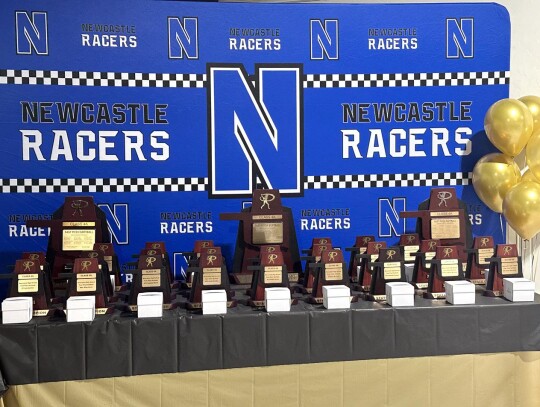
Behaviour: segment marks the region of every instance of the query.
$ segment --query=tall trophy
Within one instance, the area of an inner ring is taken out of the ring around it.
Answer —
[[[495,250],[494,241],[492,236],[480,236],[474,238],[473,247],[467,250],[467,260],[466,279],[473,283],[473,284],[482,285],[486,284],[485,272],[489,268],[490,260],[495,255]]]
[[[227,270],[224,259],[221,254],[221,248],[217,247],[207,247],[201,250],[197,265],[188,268],[188,273],[193,276],[191,288],[187,305],[187,309],[194,310],[202,309],[202,290],[215,290],[222,289],[226,291],[227,295],[227,307],[235,307],[237,302],[232,299],[233,294],[230,288]]]
[[[266,250],[274,246],[269,246],[268,248],[264,247],[261,250],[260,265],[250,267],[253,271],[253,276],[251,288],[249,306],[260,308],[265,306],[265,288],[282,287],[289,288],[288,272],[284,262],[282,253],[278,250]]]
[[[373,263],[377,261],[379,257],[379,253],[381,249],[385,249],[387,246],[386,242],[383,241],[379,242],[373,241],[368,242],[366,251],[364,253],[356,255],[360,264],[358,268],[358,284],[357,289],[358,291],[369,292],[371,284],[372,272],[369,262]]]
[[[14,269],[13,273],[7,274],[0,274],[0,279],[11,279],[11,284],[8,296],[10,297],[27,296],[32,297],[33,305],[33,317],[46,316],[51,314],[55,311],[51,307],[51,289],[48,279],[40,265],[39,261],[26,258],[17,260]]]
[[[415,260],[414,264],[411,284],[418,290],[422,290],[428,288],[429,274],[431,267],[430,261],[433,259],[436,253],[436,249],[439,245],[439,240],[421,240],[420,249],[415,255]]]
[[[356,236],[355,241],[353,247],[346,248],[346,252],[347,251],[351,252],[348,269],[349,278],[352,283],[358,283],[358,268],[360,265],[360,258],[356,256],[359,254],[363,254],[366,252],[368,243],[372,241],[375,241],[375,237],[371,235],[366,235],[364,236]]]
[[[301,265],[291,208],[282,207],[280,195],[278,190],[257,190],[253,191],[252,206],[239,213],[220,213],[220,220],[235,220],[240,221],[237,237],[233,263],[233,277],[237,284],[251,284],[252,272],[247,268],[251,265],[250,259],[259,257],[260,248],[264,245],[279,245],[288,270],[295,273],[301,273]]]
[[[403,257],[399,247],[391,247],[389,248],[381,248],[379,252],[378,261],[368,263],[368,270],[371,269],[371,276],[370,290],[367,299],[373,301],[386,301],[386,282],[406,282]]]
[[[312,264],[310,268],[314,269],[315,278],[312,291],[308,298],[308,302],[316,304],[323,304],[323,286],[332,285],[348,285],[347,265],[344,261],[342,250],[336,249],[330,249],[322,252],[320,262]]]
[[[31,220],[26,223],[31,227],[50,227],[50,233],[47,252],[47,261],[51,266],[51,270],[53,281],[57,280],[59,274],[64,272],[65,264],[71,264],[80,256],[81,252],[93,250],[95,242],[110,242],[110,237],[104,213],[95,205],[92,197],[66,197],[64,203],[58,210],[54,212],[52,220]]]
[[[429,280],[427,290],[424,294],[424,298],[433,299],[446,299],[445,281],[461,280],[465,279],[460,257],[461,253],[457,246],[438,246],[434,258],[430,261],[431,265],[431,269],[429,275]]]
[[[511,277],[523,277],[522,268],[521,256],[518,256],[517,244],[498,244],[496,247],[495,257],[489,258],[489,267],[484,295],[487,296],[494,297],[503,296],[504,292],[504,288],[503,279]]]
[[[407,211],[399,213],[402,218],[418,218],[417,225],[417,230],[420,236],[420,240],[439,240],[441,246],[456,246],[463,270],[465,270],[467,258],[465,250],[469,247],[472,242],[472,235],[465,204],[457,198],[456,192],[454,188],[435,188],[431,190],[429,200],[421,203],[418,211]]]

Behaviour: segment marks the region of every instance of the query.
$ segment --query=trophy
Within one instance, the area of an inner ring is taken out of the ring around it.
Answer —
[[[358,283],[357,287],[356,287],[358,291],[368,292],[370,289],[372,276],[370,266],[367,264],[376,262],[379,257],[379,251],[387,247],[386,242],[382,241],[381,242],[377,242],[369,241],[366,250],[363,254],[356,254],[359,263],[358,272]]]
[[[436,253],[436,249],[439,245],[439,240],[422,240],[420,246],[420,250],[414,254],[415,258],[411,284],[417,289],[421,290],[428,288],[429,274],[431,267],[430,261],[433,259]]]
[[[22,259],[26,259],[36,261],[39,263],[40,268],[45,274],[45,279],[48,280],[47,285],[50,292],[50,296],[52,297],[54,296],[53,287],[54,287],[49,263],[46,260],[46,256],[44,252],[23,252]]]
[[[315,279],[315,268],[312,266],[320,262],[322,254],[324,251],[332,249],[332,246],[329,244],[313,244],[311,251],[311,256],[302,256],[306,261],[306,266],[304,276],[302,291],[308,294],[312,292],[313,287]]]
[[[214,246],[213,240],[196,240],[194,244],[194,250],[189,252],[182,252],[182,254],[186,259],[188,267],[198,267],[199,260],[202,251],[206,249]],[[181,283],[184,288],[192,288],[192,282],[193,272],[186,272],[185,282]],[[221,255],[221,248],[220,253]]]
[[[392,247],[388,248],[380,248],[377,262],[368,262],[368,272],[372,275],[371,279],[370,290],[367,299],[371,301],[386,301],[386,282],[406,282],[403,257],[401,253],[400,247]]]
[[[372,241],[375,241],[375,237],[370,235],[371,236],[357,236],[353,247],[346,248],[346,251],[352,252],[351,253],[349,262],[348,273],[350,281],[354,283],[358,283],[358,268],[360,265],[360,258],[357,257],[358,254],[363,254],[366,252],[368,243]]]
[[[473,248],[466,250],[467,254],[467,258],[466,279],[473,283],[473,284],[482,285],[486,284],[485,274],[485,270],[489,268],[490,260],[488,260],[494,256],[495,252],[493,237],[489,236],[483,236],[479,237],[475,237],[473,243]]]
[[[110,238],[106,221],[105,214],[95,205],[92,197],[66,197],[63,205],[53,215],[53,220],[31,220],[26,223],[31,227],[50,227],[50,233],[47,252],[47,262],[51,265],[52,280],[56,281],[59,274],[64,272],[65,264],[72,264],[82,251],[92,251],[96,242],[109,242]]]
[[[104,285],[106,290],[105,294],[109,297],[113,297],[115,290],[114,280],[114,275],[111,274],[108,264],[105,260],[102,252],[96,251],[89,251],[87,252],[82,252],[79,258],[93,258],[97,259],[102,275],[106,278],[104,280]]]
[[[470,246],[466,243],[470,240],[470,225],[467,218],[465,206],[458,199],[454,188],[435,188],[431,190],[429,202],[429,209],[425,210],[411,211],[400,212],[401,218],[418,218],[419,220],[417,227],[421,240],[439,240],[441,246],[456,246],[459,251],[459,258],[464,269],[466,265],[466,254],[464,249]]]
[[[229,283],[228,275],[224,259],[221,254],[221,249],[218,247],[207,247],[201,250],[197,267],[189,267],[188,271],[192,276],[192,282],[187,309],[193,310],[202,309],[202,290],[213,290],[224,289],[227,294],[227,307],[235,307],[237,302],[232,300],[232,294]]]
[[[265,296],[265,288],[274,287],[285,287],[289,288],[289,283],[287,270],[284,262],[282,253],[278,250],[267,250],[275,246],[263,247],[261,249],[260,265],[250,267],[253,272],[252,284],[250,292],[251,296],[249,303],[252,307],[265,307],[264,294]]]
[[[398,245],[402,251],[403,255],[403,261],[408,264],[414,263],[415,259],[415,253],[420,249],[420,245],[419,236],[416,232],[411,234],[401,234]]]
[[[42,269],[38,260],[27,259],[17,259],[13,273],[7,274],[0,274],[0,279],[11,279],[11,285],[8,297],[28,296],[33,298],[33,317],[47,316],[55,310],[50,310],[51,300],[51,289],[49,285],[49,280]]]
[[[486,289],[483,295],[493,297],[503,296],[504,290],[503,279],[511,277],[523,277],[521,257],[518,256],[517,245],[515,244],[497,244],[496,249],[495,256],[489,259],[490,264],[489,265],[488,275],[486,279]]]
[[[95,243],[93,250],[101,253],[105,262],[107,263],[109,269],[109,273],[114,277],[114,287],[115,291],[119,291],[125,288],[122,283],[121,272],[119,264],[118,256],[114,253],[114,247],[112,243]]]
[[[291,209],[281,206],[281,199],[278,190],[254,190],[251,207],[245,209],[240,213],[226,213],[220,214],[220,220],[240,220],[233,262],[233,277],[237,284],[251,284],[252,272],[247,269],[250,264],[249,259],[258,257],[261,245],[279,245],[287,268],[292,273],[301,273],[301,267],[294,223]],[[295,282],[299,281],[297,277]]]
[[[174,283],[175,277],[173,271],[170,265],[170,261],[168,252],[166,250],[164,242],[159,242],[145,242],[145,249],[148,250],[145,254],[151,255],[155,255],[158,253],[152,253],[151,250],[161,250],[161,254],[163,259],[163,266],[166,270],[169,275],[169,280]]]
[[[172,309],[171,299],[174,297],[171,293],[171,286],[170,275],[163,263],[163,257],[159,254],[155,255],[143,255],[139,256],[137,268],[133,273],[133,280],[131,284],[130,292],[128,298],[128,306],[131,311],[136,312],[138,308],[137,305],[137,298],[139,293],[150,292],[163,292],[163,309]],[[161,251],[161,249],[149,249],[152,250]]]
[[[322,287],[329,285],[348,285],[348,278],[346,266],[344,260],[342,251],[338,249],[329,249],[322,252],[320,262],[311,264],[310,267],[314,272],[314,280],[312,292],[308,298],[308,302],[316,304],[323,304],[323,292]]]
[[[440,246],[436,248],[436,253],[434,257],[431,261],[431,269],[429,275],[429,280],[427,290],[424,294],[424,298],[433,299],[446,299],[446,293],[444,283],[445,281],[460,280],[464,280],[464,275],[460,257],[460,252],[457,246]]]
[[[107,294],[110,289],[106,286],[110,286],[110,279],[103,273],[97,257],[92,258],[78,258],[73,261],[73,273],[61,273],[58,277],[68,279],[67,296],[86,296],[91,295],[95,296],[95,315],[101,315],[113,312],[113,308],[109,304],[109,299]]]

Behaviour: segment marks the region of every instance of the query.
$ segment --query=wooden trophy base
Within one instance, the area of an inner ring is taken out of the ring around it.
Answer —
[[[363,293],[368,293],[370,290],[370,286],[368,285],[357,285],[352,288],[356,291],[365,292]]]
[[[311,288],[302,287],[301,290],[302,293],[305,294],[311,294],[313,289]]]
[[[503,291],[485,290],[483,293],[484,296],[491,297],[503,297]]]
[[[429,292],[424,292],[423,294],[423,298],[429,299],[440,300],[445,300],[446,298],[446,292],[439,292],[435,293]]]
[[[105,307],[101,308],[96,308],[95,310],[95,314],[96,316],[101,315],[105,315],[112,314],[114,311],[114,307]]]
[[[57,309],[40,309],[38,310],[33,310],[33,317],[48,317],[53,316],[57,313],[63,312],[61,310]]]
[[[234,282],[238,285],[251,285],[252,279],[252,273],[233,273],[232,275]]]
[[[318,305],[323,304],[323,297],[314,297],[310,296],[307,298],[307,302],[311,304],[316,304]]]
[[[176,308],[178,304],[176,303],[171,303],[169,304],[163,304],[163,310],[171,310]],[[138,306],[136,305],[128,305],[128,310],[132,312],[137,312],[138,310]]]
[[[202,310],[202,302],[195,303],[187,302],[186,305],[186,309],[188,310],[195,311]],[[233,308],[237,306],[237,301],[235,300],[230,300],[232,301],[227,301],[227,308]]]
[[[485,285],[486,283],[486,279],[484,278],[482,279],[468,279],[468,281],[476,285]]]
[[[378,295],[368,294],[367,293],[366,298],[368,301],[379,302],[387,302],[387,296],[384,294]]]
[[[412,285],[418,290],[423,290],[427,289],[428,285],[427,281],[426,283],[416,283]]]

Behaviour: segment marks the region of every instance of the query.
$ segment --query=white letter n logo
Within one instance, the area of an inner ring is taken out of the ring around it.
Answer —
[[[303,193],[303,167],[301,151],[303,140],[301,105],[302,101],[302,75],[300,66],[288,65],[256,66],[255,85],[252,84],[243,66],[209,66],[208,72],[209,84],[208,88],[210,108],[209,129],[210,195],[216,197],[247,196],[252,194],[257,176],[265,188],[279,189],[283,195],[298,195]]]

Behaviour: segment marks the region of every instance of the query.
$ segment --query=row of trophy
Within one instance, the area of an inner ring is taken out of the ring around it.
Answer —
[[[123,284],[117,257],[110,239],[103,212],[95,205],[91,197],[67,197],[63,206],[53,214],[52,220],[27,222],[29,226],[51,227],[47,253],[24,253],[14,266],[13,273],[0,276],[12,280],[9,296],[33,296],[35,316],[46,315],[60,308],[68,296],[96,295],[96,314],[108,313],[117,308],[137,311],[137,296],[142,293],[161,292],[165,310],[183,303],[190,310],[201,309],[202,292],[206,290],[226,290],[228,306],[235,306],[239,300],[231,288],[229,278],[237,284],[249,286],[247,305],[263,307],[266,288],[288,287],[292,293],[305,295],[308,302],[322,304],[323,286],[346,285],[358,292],[353,301],[359,297],[375,301],[385,301],[385,283],[410,281],[427,298],[444,298],[444,281],[467,279],[476,284],[486,284],[485,295],[502,295],[502,279],[506,277],[521,277],[521,262],[514,244],[495,245],[492,236],[472,238],[464,204],[458,200],[454,188],[432,189],[429,200],[420,204],[419,210],[399,214],[405,218],[417,218],[416,232],[403,234],[395,246],[388,247],[385,241],[377,241],[373,235],[356,236],[354,246],[345,249],[350,253],[349,263],[345,261],[343,251],[333,245],[330,237],[314,238],[310,248],[303,251],[300,257],[291,210],[282,206],[278,190],[255,190],[252,205],[239,213],[223,213],[221,219],[239,221],[233,264],[233,273],[229,275],[221,248],[209,240],[196,240],[192,252],[183,252],[188,261],[187,280],[181,285],[175,278],[164,242],[148,242],[135,257],[133,279],[129,285]],[[407,271],[412,268],[412,275],[407,278]]]

